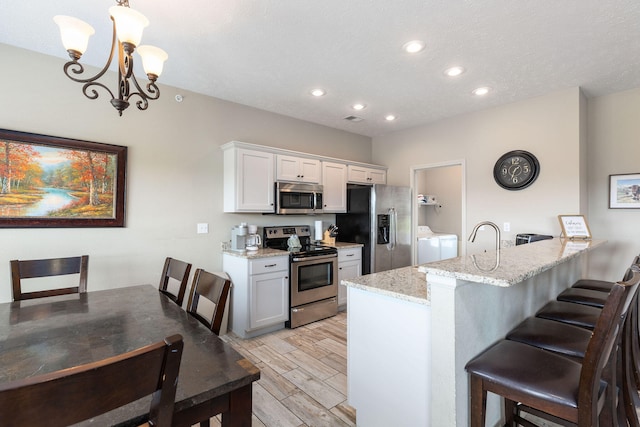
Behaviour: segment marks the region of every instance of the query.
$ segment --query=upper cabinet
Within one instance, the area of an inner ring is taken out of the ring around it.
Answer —
[[[379,166],[305,153],[236,141],[232,141],[220,146],[224,153],[224,212],[267,213],[275,213],[275,181],[281,181],[323,184],[323,211],[329,213],[337,213],[346,212],[346,192],[347,182],[367,184],[386,184],[386,168]]]
[[[225,145],[224,158],[224,212],[254,212],[271,213],[275,211],[274,199],[275,195],[274,180],[274,153],[231,147]]]
[[[386,169],[378,169],[353,165],[348,165],[348,182],[356,183],[371,184],[386,184]]]
[[[312,183],[320,183],[321,179],[321,163],[319,160],[278,154],[276,157],[276,175],[278,181],[286,181]]]
[[[347,167],[345,164],[322,161],[323,207],[324,213],[343,213],[347,211],[346,200]]]

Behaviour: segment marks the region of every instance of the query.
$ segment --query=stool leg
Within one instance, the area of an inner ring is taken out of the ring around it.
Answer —
[[[622,377],[620,386],[622,389],[622,405],[624,405],[626,420],[630,427],[640,427],[640,421],[637,415],[636,408],[640,401],[638,397],[638,389],[634,373],[635,369],[635,363],[632,357],[634,344],[633,335],[635,333],[633,324],[637,321],[632,318],[631,321],[625,323],[625,327],[623,331],[623,341],[622,345],[623,349],[622,358]]]
[[[471,427],[485,427],[487,391],[484,388],[482,379],[475,375],[471,375],[470,379],[471,403]]]
[[[504,427],[516,427],[515,420],[516,410],[517,406],[517,402],[506,398],[504,398],[504,416],[505,420]]]

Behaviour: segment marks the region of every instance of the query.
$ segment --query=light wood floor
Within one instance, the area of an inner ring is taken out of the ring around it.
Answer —
[[[355,426],[355,410],[347,405],[347,375],[346,312],[341,312],[337,316],[294,329],[285,329],[255,338],[243,340],[232,334],[221,337],[256,365],[261,370],[261,379],[253,384],[253,408],[252,427],[323,427]],[[220,426],[219,419],[212,418],[211,426]]]

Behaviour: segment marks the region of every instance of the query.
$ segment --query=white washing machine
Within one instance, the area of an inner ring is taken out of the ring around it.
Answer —
[[[427,226],[422,226],[418,228],[418,264],[422,264],[456,257],[458,256],[458,240],[457,235],[453,234],[439,233],[433,233]]]

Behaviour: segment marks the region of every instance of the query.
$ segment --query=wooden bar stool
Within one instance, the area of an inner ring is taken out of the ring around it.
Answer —
[[[605,400],[614,401],[616,392],[615,384],[603,382],[603,374],[622,329],[630,303],[636,292],[640,278],[640,269],[634,268],[629,280],[614,285],[590,338],[582,364],[560,355],[526,344],[505,339],[500,341],[470,361],[465,368],[470,373],[471,391],[471,427],[484,426],[486,413],[486,397],[488,390],[505,398],[505,420],[507,426],[521,425],[531,425],[519,415],[521,411],[529,412],[557,422],[572,423],[580,427],[597,426],[601,411],[605,421],[615,419],[615,414],[611,414],[612,404],[605,404]]]
[[[568,323],[536,317],[527,319],[507,334],[507,339],[519,342],[561,354],[580,362],[584,359],[591,334],[588,329],[574,326]],[[637,334],[637,296],[634,296],[624,326],[625,330],[622,341],[616,344],[620,352],[618,372],[611,372],[609,376],[618,378],[620,387],[623,392],[623,405],[619,406],[619,410],[625,409],[626,414],[621,412],[621,418],[626,418],[630,425],[634,427],[640,427],[640,422],[635,412],[635,407],[640,404],[640,400],[637,396],[637,382],[634,375],[635,371],[632,357],[635,340],[634,333]],[[581,305],[564,303],[567,310],[573,309],[582,310]],[[633,273],[632,269],[628,269],[623,281],[631,279]],[[591,290],[580,289],[598,294],[603,298],[610,294]],[[558,311],[559,317],[565,316],[567,312]],[[589,297],[587,303],[591,304],[593,299]]]

